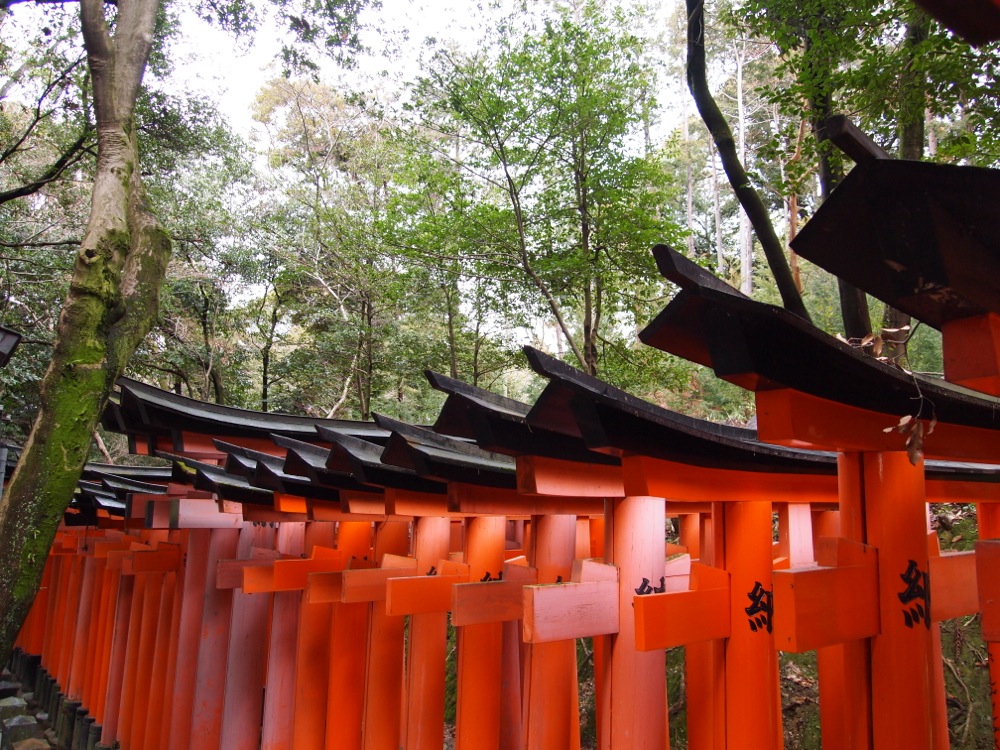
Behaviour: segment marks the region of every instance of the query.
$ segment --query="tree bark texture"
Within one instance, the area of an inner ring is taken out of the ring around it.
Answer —
[[[751,184],[738,155],[732,131],[715,102],[707,83],[704,37],[704,0],[686,0],[688,15],[687,74],[689,88],[701,116],[709,130],[718,150],[727,177],[761,244],[785,308],[808,321],[809,316],[794,283],[782,245],[775,232],[766,208],[757,192]]]
[[[850,340],[864,340],[873,331],[866,293],[838,276],[837,281],[842,323],[844,327],[844,335]],[[833,190],[843,180],[843,172],[839,165],[835,165],[830,158],[831,144],[822,125],[832,113],[828,98],[824,97],[820,100],[814,100],[810,103],[813,111],[813,131],[818,143],[819,173],[821,193],[821,198],[825,202]]]
[[[898,117],[899,137],[899,159],[922,160],[924,152],[925,132],[926,81],[917,64],[918,46],[925,41],[929,31],[929,18],[922,10],[914,7],[907,21],[905,44],[908,59],[900,78],[901,103]],[[884,345],[883,354],[891,361],[901,363],[906,359],[909,328],[912,322],[911,316],[897,309],[887,305],[884,311],[882,323]]]
[[[98,135],[98,157],[87,229],[77,256],[70,289],[59,318],[53,357],[40,386],[40,409],[9,486],[0,503],[0,663],[6,661],[36,593],[49,550],[87,458],[92,436],[115,382],[157,316],[160,289],[170,255],[170,239],[148,207],[138,165],[134,108],[152,43],[158,0],[124,0],[118,3],[114,32],[108,28],[103,0],[81,0],[81,21],[91,74]]]

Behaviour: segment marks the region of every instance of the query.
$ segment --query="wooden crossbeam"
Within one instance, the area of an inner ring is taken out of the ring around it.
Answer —
[[[497,580],[463,583],[453,587],[451,597],[452,623],[456,626],[463,626],[519,620],[524,616],[523,589],[537,581],[537,569],[523,565],[504,563],[502,579]]]
[[[837,499],[837,482],[835,476],[805,474],[788,474],[727,470],[701,467],[642,456],[634,455],[623,457],[622,468],[627,494],[659,496],[674,501],[703,502],[751,502],[756,501],[798,503],[822,502],[835,503]]]
[[[905,452],[907,436],[894,429],[900,417],[842,404],[790,389],[760,390],[755,394],[760,440],[791,447],[850,452]],[[1000,454],[1000,431],[939,422],[931,432],[929,424],[924,425],[924,455],[929,458],[991,462]]]
[[[729,575],[726,571],[694,563],[691,570],[691,589],[634,597],[636,631],[636,648],[641,651],[663,649],[729,637],[732,625],[731,620],[730,587]]]
[[[879,632],[879,602],[877,556],[874,550],[866,545],[835,539],[843,548],[854,547],[849,559],[835,567],[812,566],[773,572],[773,599],[776,615],[774,623],[774,639],[777,649],[798,653],[875,635]]]
[[[535,456],[522,456],[517,458],[517,488],[522,494],[556,496],[564,498],[598,498],[625,497],[621,468],[616,466],[596,464],[583,464],[578,462]]]
[[[386,582],[386,610],[388,614],[396,616],[447,612],[451,607],[453,586],[469,581],[467,575],[433,575],[403,576],[391,578]]]

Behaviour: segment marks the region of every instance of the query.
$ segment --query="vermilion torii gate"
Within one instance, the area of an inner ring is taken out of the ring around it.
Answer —
[[[880,364],[774,308],[748,300],[664,247],[656,249],[658,264],[682,289],[642,338],[702,364],[756,393],[760,433],[696,420],[647,404],[531,349],[527,359],[549,382],[536,404],[522,404],[435,374],[430,380],[449,396],[433,429],[380,418],[373,423],[304,419],[205,405],[126,380],[106,422],[129,436],[134,452],[170,458],[170,472],[93,467],[74,500],[47,569],[46,586],[19,640],[18,671],[42,660],[36,690],[68,744],[91,738],[127,748],[320,748],[436,750],[443,745],[449,620],[457,630],[456,748],[579,748],[576,640],[593,637],[598,745],[602,750],[669,746],[664,649],[685,647],[689,748],[782,747],[777,651],[818,650],[824,746],[854,748],[947,747],[937,620],[982,611],[987,637],[997,637],[994,542],[982,542],[975,554],[941,555],[927,528],[926,502],[977,502],[987,534],[1000,492],[997,456],[996,399]],[[942,312],[948,376],[987,391],[1000,381],[993,300],[977,277],[953,271],[963,242],[981,252],[990,235],[945,222],[950,210],[930,205],[916,234],[948,248],[945,279],[932,276],[933,254],[887,256],[903,275],[882,286],[891,291],[936,279],[910,295],[922,316]],[[844,186],[879,184],[882,161]],[[666,519],[679,518],[680,546],[666,543]],[[911,462],[916,434],[929,461]],[[855,212],[866,203],[845,192],[841,202]]]

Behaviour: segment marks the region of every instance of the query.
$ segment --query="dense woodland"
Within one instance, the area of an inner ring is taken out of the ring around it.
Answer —
[[[379,412],[413,422],[432,420],[441,401],[422,376],[427,368],[527,401],[539,386],[525,371],[519,347],[530,342],[646,399],[699,416],[742,423],[752,416],[749,398],[689,365],[638,344],[636,334],[672,294],[652,263],[651,245],[670,243],[747,293],[788,307],[873,354],[919,372],[940,372],[940,345],[933,332],[878,305],[789,253],[786,245],[852,165],[824,140],[824,118],[845,113],[890,156],[995,167],[1000,158],[996,48],[973,48],[934,23],[908,1],[751,0],[642,6],[625,0],[481,4],[433,26],[434,4],[338,1],[323,4],[216,2],[31,3],[6,0],[0,14],[0,323],[25,335],[13,363],[0,372],[3,439],[30,445],[0,513],[0,568],[25,574],[0,580],[0,612],[19,613],[85,457],[123,460],[125,445],[95,426],[112,383],[122,373],[195,398],[258,410],[357,419]],[[267,38],[281,53],[241,122],[230,122],[211,94],[195,93],[184,82],[203,75],[187,53],[198,24],[223,30],[245,51]],[[422,18],[408,37],[392,36],[387,19]],[[59,445],[59,459],[35,453]]]
[[[158,318],[127,367],[128,374],[196,398],[255,409],[360,419],[379,411],[413,421],[432,419],[438,402],[421,373],[428,367],[519,398],[534,388],[517,353],[523,343],[537,343],[592,373],[654,401],[719,419],[746,420],[748,403],[682,363],[638,345],[635,333],[669,298],[648,253],[655,241],[676,245],[745,291],[778,302],[779,294],[759,242],[726,179],[713,141],[684,86],[687,13],[682,6],[645,10],[626,4],[582,2],[482,10],[459,38],[443,24],[438,37],[410,45],[405,59],[376,56],[374,28],[363,33],[370,47],[340,54],[340,63],[305,53],[285,57],[285,75],[262,81],[252,110],[253,136],[242,138],[208,98],[184,94],[171,54],[185,8],[173,2],[160,10],[158,41],[135,109],[141,161],[151,207],[174,242]],[[709,86],[732,131],[736,150],[783,244],[803,224],[849,165],[815,137],[816,122],[830,112],[847,113],[887,151],[901,156],[990,165],[998,159],[993,50],[969,48],[906,3],[754,2],[707,7],[705,38]],[[96,150],[93,92],[74,5],[35,6],[12,5],[2,19],[0,238],[3,259],[0,322],[26,335],[15,364],[1,374],[5,437],[23,441],[38,409],[38,381],[51,359],[56,323],[87,221]],[[792,270],[812,320],[831,331],[864,338],[843,324],[835,282],[793,258]],[[934,341],[910,347],[913,368],[936,371]],[[387,8],[362,11],[358,28],[375,27]],[[878,336],[882,312],[873,309],[874,334]]]

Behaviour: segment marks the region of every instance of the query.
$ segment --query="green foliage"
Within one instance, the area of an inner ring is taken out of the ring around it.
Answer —
[[[623,12],[606,15],[597,4],[583,3],[572,16],[567,9],[542,14],[535,26],[525,26],[521,16],[508,17],[484,40],[476,54],[462,55],[443,45],[433,51],[427,75],[418,82],[414,107],[424,128],[439,135],[439,157],[451,159],[448,149],[455,149],[454,161],[474,183],[483,205],[468,212],[488,233],[478,233],[481,247],[471,263],[478,277],[494,279],[505,292],[503,316],[549,317],[584,369],[596,372],[599,338],[620,340],[633,323],[629,313],[659,288],[647,248],[656,241],[678,237],[677,228],[662,218],[660,208],[669,194],[669,183],[658,156],[643,146],[640,133],[652,114],[652,73],[644,41],[628,31],[637,18]]]

